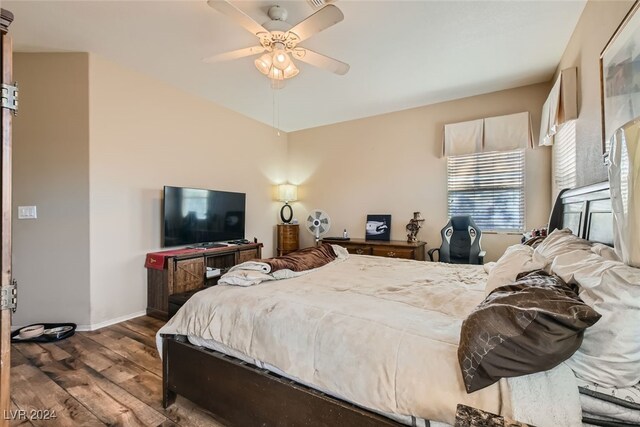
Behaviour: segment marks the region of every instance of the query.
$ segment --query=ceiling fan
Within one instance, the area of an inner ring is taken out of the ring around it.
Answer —
[[[292,58],[329,71],[339,75],[344,75],[349,71],[350,65],[300,46],[299,43],[343,20],[344,16],[336,6],[329,4],[323,7],[293,27],[286,22],[287,12],[285,8],[278,6],[272,6],[268,12],[270,20],[261,25],[228,1],[224,0],[208,0],[209,6],[228,17],[259,38],[259,45],[215,55],[202,60],[207,63],[213,63],[246,57],[264,53],[254,61],[256,68],[263,74],[270,78],[275,88],[284,80],[296,76],[299,72]]]

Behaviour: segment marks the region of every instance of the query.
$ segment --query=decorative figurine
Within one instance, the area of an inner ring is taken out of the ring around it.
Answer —
[[[407,236],[407,241],[411,243],[413,242],[417,242],[417,235],[425,219],[422,218],[420,212],[414,212],[413,217],[406,226]]]

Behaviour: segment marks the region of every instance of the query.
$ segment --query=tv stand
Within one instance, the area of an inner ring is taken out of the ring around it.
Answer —
[[[167,320],[169,312],[169,296],[216,285],[220,276],[206,278],[207,267],[221,270],[221,274],[225,273],[228,269],[240,263],[253,259],[261,258],[262,243],[250,243],[246,244],[229,246],[225,244],[216,244],[220,246],[208,247],[188,248],[176,251],[156,252],[147,254],[147,261],[151,257],[164,260],[160,262],[147,263],[148,295],[147,314],[162,320]]]

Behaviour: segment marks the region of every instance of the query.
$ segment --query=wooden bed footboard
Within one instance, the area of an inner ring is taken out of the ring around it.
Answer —
[[[332,427],[339,426],[362,427],[400,427],[400,423],[332,397],[283,377],[221,353],[190,344],[184,337],[165,335],[163,339],[163,407],[167,407],[174,403],[177,393],[211,412],[224,423],[231,426],[321,426]]]

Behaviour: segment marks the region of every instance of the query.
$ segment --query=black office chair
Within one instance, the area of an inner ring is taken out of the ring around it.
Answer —
[[[441,230],[442,244],[440,248],[429,249],[428,253],[431,261],[434,261],[434,252],[439,252],[439,262],[462,264],[483,264],[486,252],[481,249],[481,238],[482,232],[476,225],[470,216],[454,216],[449,221],[445,227]]]

